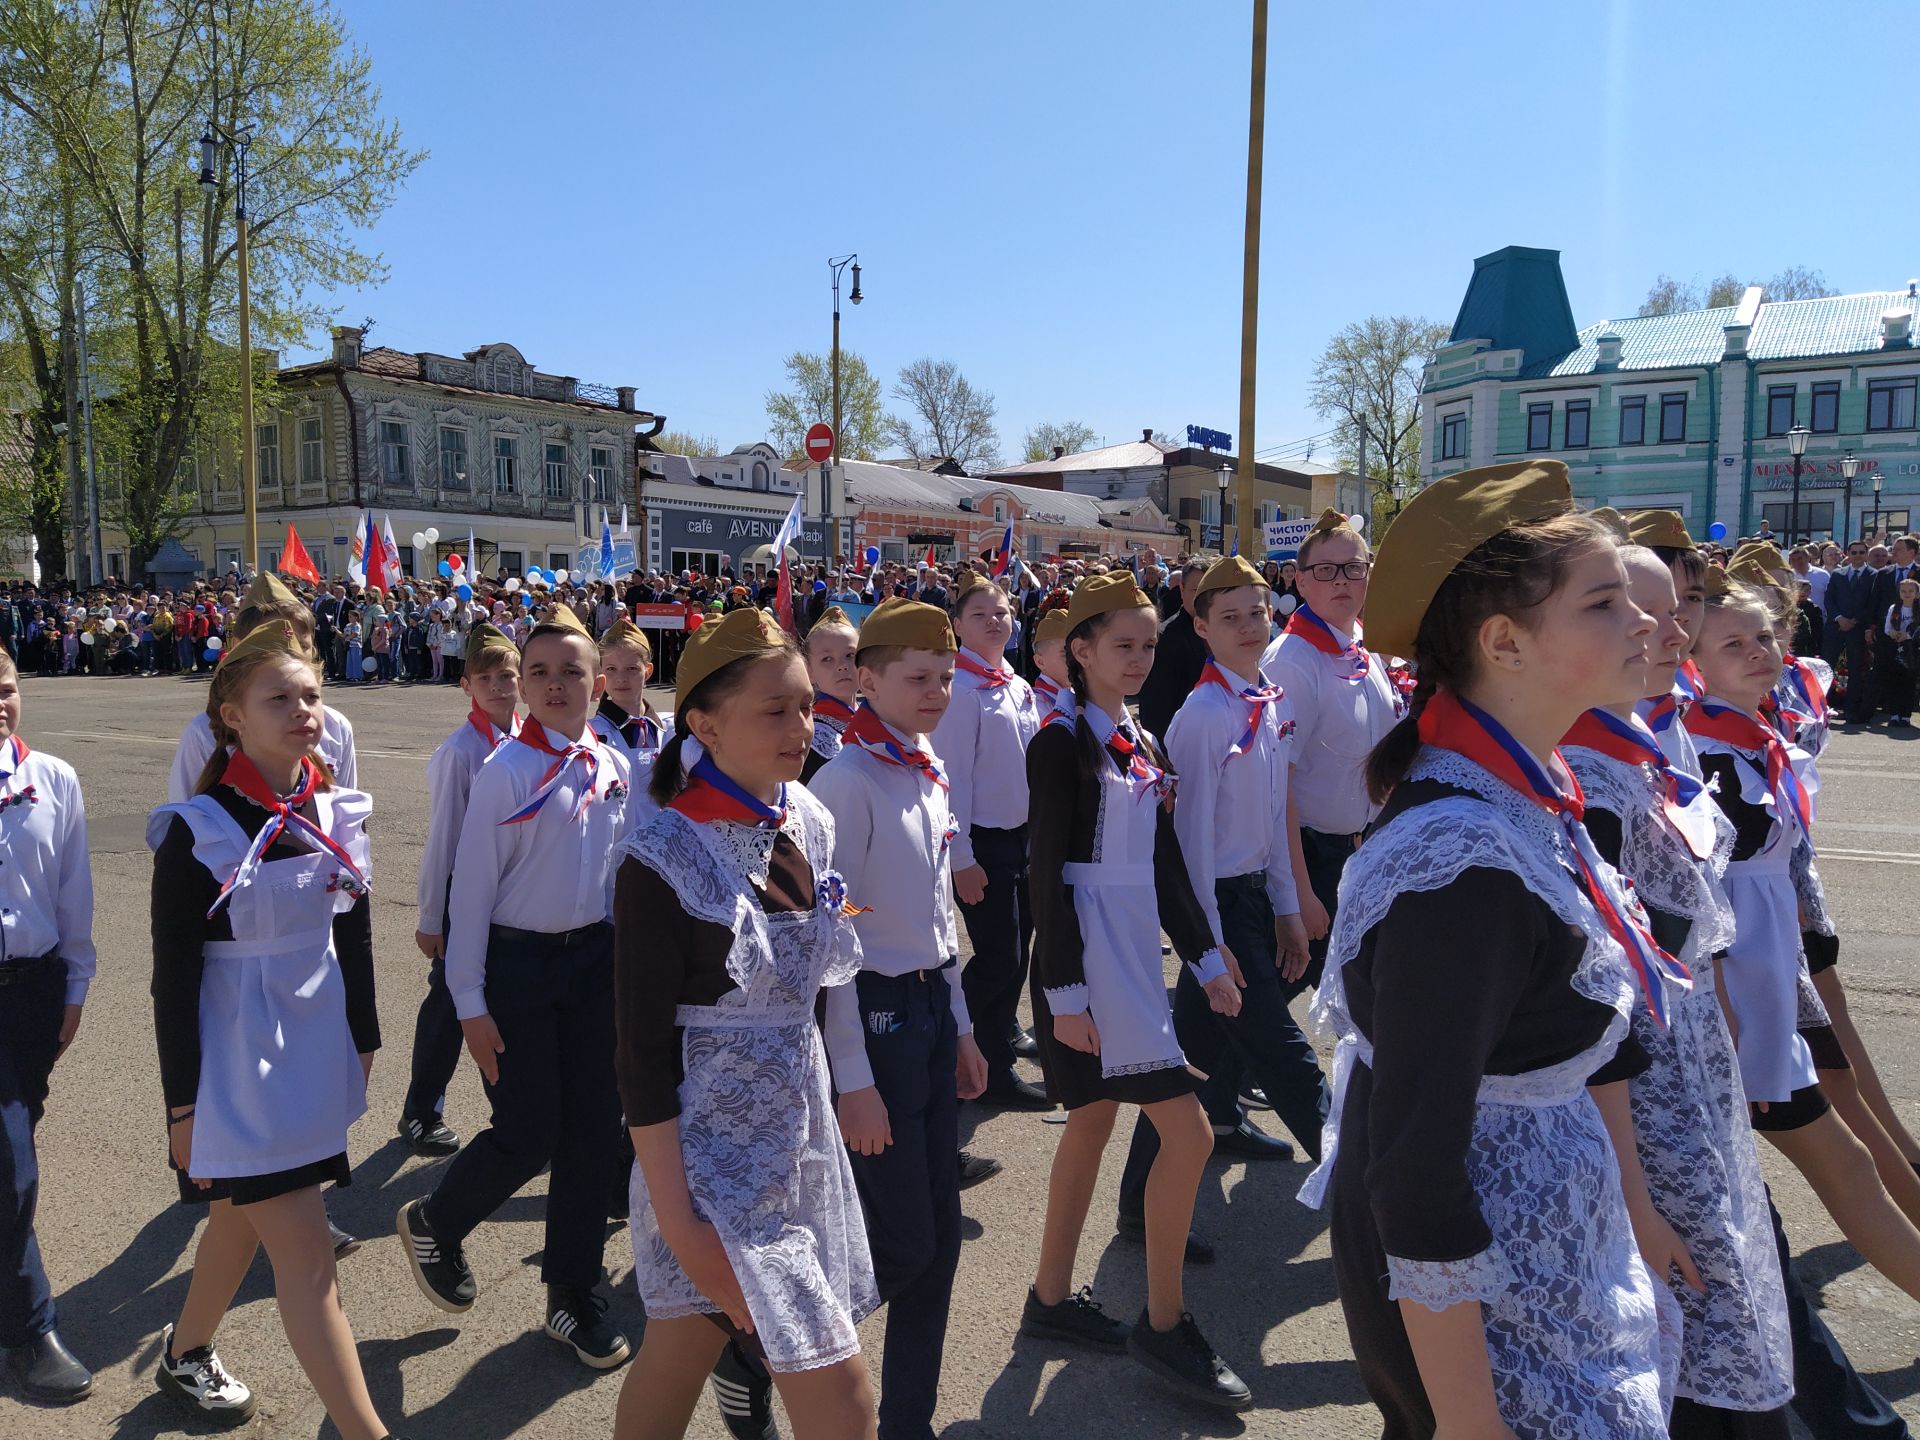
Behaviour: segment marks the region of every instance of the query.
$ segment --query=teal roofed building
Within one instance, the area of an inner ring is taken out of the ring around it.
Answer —
[[[1920,430],[1916,430],[1916,387],[1920,385],[1920,287],[1794,301],[1770,302],[1755,285],[1734,305],[1657,316],[1610,319],[1576,329],[1556,250],[1508,247],[1478,259],[1450,336],[1427,367],[1423,389],[1423,483],[1462,469],[1540,456],[1565,461],[1582,504],[1679,509],[1699,537],[1717,520],[1735,535],[1750,533],[1766,518],[1777,535],[1858,535],[1866,524],[1908,530],[1920,505]],[[1810,432],[1801,466],[1799,515],[1792,516],[1793,467],[1787,434],[1799,426]],[[1850,487],[1841,462],[1850,452],[1861,463]]]

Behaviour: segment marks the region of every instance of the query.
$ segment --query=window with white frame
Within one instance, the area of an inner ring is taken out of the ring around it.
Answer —
[[[299,421],[299,481],[302,486],[317,486],[324,484],[324,440],[322,422],[318,417],[305,417]]]
[[[438,430],[439,479],[442,489],[466,491],[470,488],[469,481],[470,468],[467,431],[462,427],[442,424]]]
[[[612,502],[615,496],[614,451],[610,446],[591,446],[590,451],[590,467],[591,498],[594,503],[607,504]]]
[[[1467,417],[1464,411],[1444,416],[1441,423],[1441,445],[1440,458],[1444,460],[1464,458],[1467,446]]]
[[[1527,435],[1526,446],[1530,451],[1550,448],[1553,407],[1550,403],[1530,404],[1527,410]]]
[[[1646,396],[1631,396],[1620,401],[1618,445],[1644,445],[1646,438]]]
[[[1588,400],[1568,401],[1565,410],[1562,443],[1562,449],[1587,448],[1589,444],[1591,404]]]
[[[518,495],[517,459],[517,448],[515,439],[510,436],[495,436],[493,441],[494,485],[496,494]]]
[[[276,422],[256,425],[256,478],[259,488],[279,487],[280,482],[280,468],[279,427]]]
[[[379,437],[380,451],[380,471],[383,484],[390,487],[410,487],[412,483],[409,428],[405,421],[380,421]]]
[[[544,448],[544,494],[548,499],[569,499],[570,491],[568,480],[568,457],[567,446],[562,443],[547,443]]]

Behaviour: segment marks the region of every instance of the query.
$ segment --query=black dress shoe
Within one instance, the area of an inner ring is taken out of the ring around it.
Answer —
[[[1022,1080],[1010,1071],[990,1083],[978,1099],[978,1103],[990,1108],[1037,1112],[1054,1110],[1055,1105],[1042,1088]]]
[[[1037,1059],[1039,1052],[1038,1043],[1032,1031],[1024,1028],[1017,1028],[1011,1039],[1011,1048],[1017,1057],[1029,1059]]]
[[[959,1189],[964,1190],[971,1188],[1001,1173],[1004,1168],[1002,1162],[992,1157],[977,1155],[962,1149],[958,1154]]]
[[[1273,1107],[1265,1091],[1257,1086],[1247,1086],[1237,1095],[1238,1102],[1243,1109],[1252,1110],[1271,1110]]]
[[[56,1331],[47,1331],[19,1346],[8,1348],[8,1364],[26,1395],[39,1402],[61,1404],[77,1402],[90,1395],[93,1376],[65,1346]]]
[[[1214,1155],[1250,1160],[1291,1160],[1295,1158],[1295,1152],[1291,1142],[1266,1134],[1243,1117],[1233,1130],[1222,1133],[1216,1129],[1214,1136]]]
[[[1195,1230],[1190,1229],[1186,1241],[1184,1260],[1188,1265],[1212,1265],[1216,1259],[1215,1248]],[[1147,1242],[1144,1218],[1121,1213],[1116,1221],[1116,1234],[1124,1240],[1143,1245]]]

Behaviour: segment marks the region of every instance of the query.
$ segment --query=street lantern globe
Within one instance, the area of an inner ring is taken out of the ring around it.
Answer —
[[[215,172],[216,142],[210,124],[204,130],[199,140],[200,162],[199,186],[209,197],[217,190],[217,180]]]
[[[1844,480],[1851,483],[1857,476],[1861,463],[1852,450],[1847,450],[1840,462],[1840,467]]]
[[[849,297],[850,303],[856,305],[860,304],[863,298],[860,279],[861,267],[856,260],[852,266],[852,287]]]
[[[1871,487],[1876,499],[1881,494],[1884,482],[1883,474],[1877,466],[1870,478]]]
[[[1805,455],[1811,432],[1807,427],[1796,425],[1787,432],[1787,439],[1791,455],[1797,459]]]
[[[1229,464],[1224,462],[1217,468],[1217,486],[1223,494],[1230,488],[1232,481],[1232,470]]]

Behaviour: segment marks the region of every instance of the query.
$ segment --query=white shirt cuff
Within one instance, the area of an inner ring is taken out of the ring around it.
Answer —
[[[1050,1012],[1055,1016],[1084,1014],[1089,1008],[1089,991],[1087,985],[1085,983],[1044,990]]]
[[[1218,947],[1207,950],[1196,962],[1191,963],[1188,967],[1194,976],[1203,985],[1228,974],[1227,965]]]

